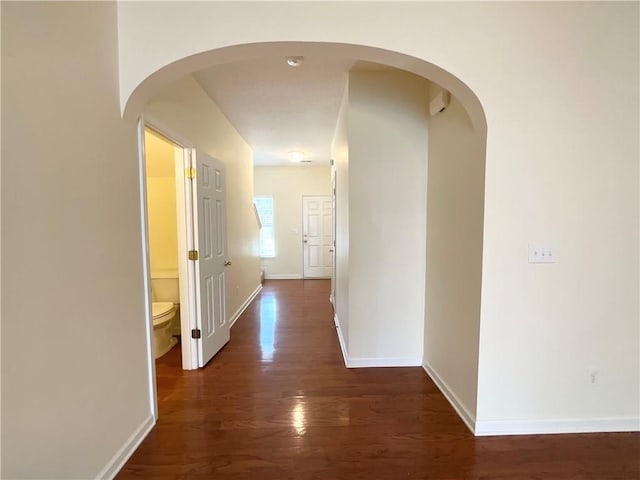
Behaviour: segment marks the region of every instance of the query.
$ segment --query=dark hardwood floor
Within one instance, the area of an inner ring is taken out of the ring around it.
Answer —
[[[167,479],[379,479],[383,480],[424,479],[450,480],[469,479],[592,479],[640,479],[640,433],[494,437],[474,438],[422,368],[345,369],[328,303],[329,282],[324,280],[265,281],[264,289],[232,328],[231,340],[204,370],[182,372],[178,347],[157,361],[159,422],[116,478],[123,480],[132,478]]]

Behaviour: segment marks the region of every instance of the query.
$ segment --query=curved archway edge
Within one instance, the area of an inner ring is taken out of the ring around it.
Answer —
[[[145,105],[156,93],[184,76],[205,68],[228,63],[247,61],[266,55],[281,55],[285,57],[294,51],[299,55],[309,56],[315,53],[328,54],[382,64],[407,71],[437,83],[452,93],[464,106],[476,131],[485,134],[487,127],[485,113],[479,98],[462,80],[440,67],[422,59],[397,52],[369,46],[342,43],[314,42],[267,42],[236,45],[210,50],[182,58],[157,70],[137,86],[126,100],[123,109],[123,118],[137,118],[143,110]]]

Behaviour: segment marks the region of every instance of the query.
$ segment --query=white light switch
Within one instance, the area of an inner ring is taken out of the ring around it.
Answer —
[[[529,244],[528,257],[528,263],[556,263],[556,253],[554,248],[548,245],[539,245]]]

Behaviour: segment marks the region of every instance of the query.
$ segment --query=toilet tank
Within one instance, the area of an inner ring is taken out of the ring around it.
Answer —
[[[171,270],[158,270],[156,271],[152,271],[151,277],[152,297],[153,301],[158,302],[172,302],[177,305],[180,301],[179,292],[179,285],[178,272]]]

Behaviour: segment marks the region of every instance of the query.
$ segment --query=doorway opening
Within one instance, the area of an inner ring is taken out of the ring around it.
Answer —
[[[189,340],[194,307],[193,294],[190,284],[193,272],[180,253],[188,251],[188,246],[193,244],[193,235],[190,193],[185,187],[185,173],[190,164],[190,147],[151,123],[141,123],[143,143],[141,161],[143,165],[144,197],[142,205],[144,214],[148,256],[147,281],[147,291],[151,305],[150,320],[152,361],[156,360],[175,347],[181,350],[182,364],[185,369],[193,368],[192,344]]]
[[[229,327],[226,316],[226,281],[225,270],[231,263],[227,258],[225,179],[225,167],[221,162],[195,149],[188,143],[155,122],[148,120],[142,124],[143,152],[140,159],[143,184],[143,215],[148,256],[146,281],[148,294],[151,361],[158,359],[174,348],[181,348],[182,368],[188,370],[204,366],[229,340]]]

